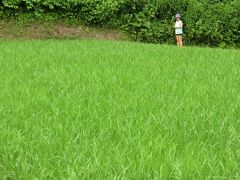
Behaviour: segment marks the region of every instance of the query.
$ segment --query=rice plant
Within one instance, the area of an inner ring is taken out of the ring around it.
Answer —
[[[174,46],[144,44],[125,42],[110,42],[91,40],[78,41],[74,40],[49,40],[45,41],[0,41],[0,175],[1,179],[240,179],[240,52],[236,50],[227,50],[191,47],[179,49]]]

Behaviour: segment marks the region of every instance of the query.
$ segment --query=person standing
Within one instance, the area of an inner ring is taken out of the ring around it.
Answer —
[[[181,16],[178,12],[178,14],[176,14],[176,18],[175,27],[174,25],[176,37],[178,47],[181,47],[179,48],[183,47],[183,42],[182,38],[183,32],[183,24],[181,20]]]

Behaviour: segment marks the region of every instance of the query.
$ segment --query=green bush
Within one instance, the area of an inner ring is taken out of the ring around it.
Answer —
[[[211,46],[230,47],[240,47],[240,24],[238,19],[240,16],[240,0],[117,0],[119,1],[113,0],[2,0],[0,4],[1,16],[16,16],[30,12],[38,16],[40,16],[49,12],[58,14],[63,17],[68,17],[79,19],[87,24],[93,24],[99,26],[104,26],[117,27],[121,28],[131,35],[134,40],[156,43],[171,43],[175,42],[173,25],[175,20],[174,15],[178,12],[182,13],[184,25],[184,33],[185,42],[192,44],[203,44]]]

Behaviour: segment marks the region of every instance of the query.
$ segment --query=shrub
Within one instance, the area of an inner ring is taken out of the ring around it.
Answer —
[[[175,19],[174,16],[179,11],[183,17],[185,42],[193,44],[203,44],[213,46],[227,47],[225,46],[234,47],[239,46],[240,38],[240,23],[237,22],[240,15],[240,0],[154,0],[84,0],[66,0],[62,1],[58,0],[2,0],[0,4],[0,11],[5,13],[0,13],[0,15],[15,16],[24,13],[34,12],[32,13],[39,16],[44,13],[55,13],[65,17],[77,18],[87,24],[93,24],[99,26],[103,26],[118,27],[123,29],[130,34],[133,39],[140,41],[158,43],[170,43],[174,42],[174,33],[173,24]]]

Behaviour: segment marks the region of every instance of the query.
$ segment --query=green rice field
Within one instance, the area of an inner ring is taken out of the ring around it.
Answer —
[[[176,46],[90,40],[55,40],[5,41],[1,40],[0,45],[0,179],[44,180],[49,179],[101,179],[105,180],[130,179],[138,180],[145,179],[181,179],[185,180],[202,179],[240,179],[240,51],[192,47],[186,47],[180,50]]]

